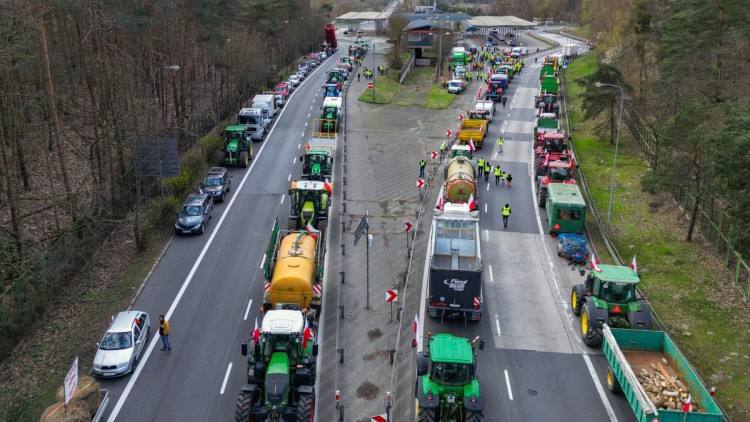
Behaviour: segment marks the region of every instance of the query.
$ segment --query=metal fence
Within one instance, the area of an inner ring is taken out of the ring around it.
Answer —
[[[404,80],[406,79],[413,68],[415,64],[416,60],[416,55],[413,50],[412,53],[407,62],[403,64],[401,69],[399,72],[399,84],[403,84]]]

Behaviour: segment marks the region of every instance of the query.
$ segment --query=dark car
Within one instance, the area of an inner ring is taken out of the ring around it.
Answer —
[[[231,177],[227,169],[223,167],[212,167],[209,171],[207,175],[200,184],[201,191],[209,195],[217,202],[224,202],[226,192],[229,192],[231,188]]]
[[[193,193],[188,196],[176,218],[174,226],[175,230],[175,234],[190,234],[192,233],[203,234],[208,220],[212,217],[213,205],[213,200],[211,196],[205,193]]]

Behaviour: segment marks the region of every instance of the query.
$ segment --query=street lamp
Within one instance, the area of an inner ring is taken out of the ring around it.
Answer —
[[[606,86],[618,88],[620,91],[620,100],[618,121],[614,155],[610,188],[609,203],[607,214],[607,227],[610,227],[611,216],[613,204],[615,179],[616,175],[616,167],[619,144],[620,132],[623,109],[624,93],[623,89],[620,85],[598,82],[593,83],[598,89]]]

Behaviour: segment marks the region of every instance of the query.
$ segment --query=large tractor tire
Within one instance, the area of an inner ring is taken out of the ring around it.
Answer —
[[[436,421],[436,413],[435,409],[429,408],[423,408],[421,406],[418,410],[418,419],[417,417],[418,422],[432,422]]]
[[[583,290],[584,290],[582,285],[576,285],[572,287],[571,296],[571,306],[573,313],[577,316],[581,316],[582,307],[584,302],[583,301]]]
[[[602,341],[602,333],[600,329],[596,327],[596,309],[592,302],[586,302],[583,306],[580,323],[581,325],[581,333],[583,341],[588,347],[597,347],[601,345]]]
[[[241,391],[238,396],[236,401],[235,416],[235,422],[248,422],[250,419],[250,413],[253,397],[251,393],[243,391]]]
[[[297,422],[313,422],[314,404],[314,400],[312,394],[302,394],[298,397],[297,406]]]
[[[466,415],[466,422],[482,422],[483,420],[483,412],[481,411],[468,411]]]
[[[242,168],[247,168],[248,166],[249,160],[249,156],[248,151],[241,151],[239,155],[238,165]]]
[[[541,208],[545,208],[546,206],[547,193],[548,189],[545,187],[541,187],[540,185],[538,193],[538,206]]]
[[[288,222],[288,230],[296,230],[299,224],[299,217],[289,217]]]
[[[607,388],[613,393],[617,394],[621,392],[621,387],[619,382],[612,371],[611,367],[607,368],[606,380]]]

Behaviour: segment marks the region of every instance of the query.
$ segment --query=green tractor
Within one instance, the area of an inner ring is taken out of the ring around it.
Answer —
[[[418,404],[417,417],[418,422],[483,422],[484,399],[480,394],[479,382],[476,372],[476,348],[482,350],[485,344],[478,337],[472,340],[442,333],[430,336],[428,351],[417,353],[417,377],[416,396]]]
[[[309,225],[321,232],[325,232],[327,223],[331,192],[327,186],[327,182],[317,181],[291,181],[289,192],[291,202],[291,214],[288,220],[288,230],[298,230],[306,228]]]
[[[320,122],[320,132],[335,132],[339,130],[339,121],[341,116],[342,102],[342,97],[329,97],[324,98]]]
[[[236,166],[244,168],[248,167],[249,163],[253,157],[253,149],[251,136],[247,131],[247,125],[236,124],[227,126],[223,132],[224,142],[223,149],[220,154],[220,165],[229,166]]]
[[[602,325],[606,324],[613,328],[629,328],[645,330],[651,329],[652,325],[651,311],[649,305],[636,289],[640,280],[636,272],[629,267],[600,264],[590,271],[585,282],[574,286],[571,293],[571,306],[574,314],[580,317],[581,333],[584,343],[591,347],[598,347],[602,342]]]
[[[242,354],[247,357],[247,384],[243,385],[237,398],[235,413],[236,422],[263,422],[268,421],[313,422],[315,391],[315,368],[318,346],[312,330],[302,312],[298,310],[270,310],[265,313],[260,331],[256,326],[252,339],[242,344]]]

